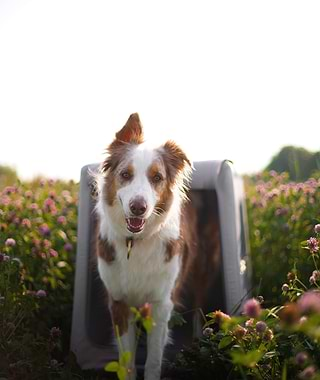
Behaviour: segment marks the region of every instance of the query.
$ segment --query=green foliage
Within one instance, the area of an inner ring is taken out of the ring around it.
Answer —
[[[26,379],[47,378],[46,373],[57,373],[61,371],[63,354],[67,349],[70,334],[76,237],[77,209],[77,194],[78,186],[72,182],[66,182],[46,180],[37,180],[6,187],[0,192],[0,331],[0,375]],[[50,336],[51,329],[56,327],[63,331],[62,337],[53,341]]]
[[[171,316],[171,317],[168,324],[169,329],[171,329],[175,326],[182,326],[186,323],[187,323],[183,316],[183,314],[179,313],[174,310],[173,309]]]
[[[131,307],[131,311],[134,315],[135,316],[134,321],[134,323],[140,323],[148,334],[150,333],[155,324],[155,323],[151,315],[152,313],[152,305],[148,303],[145,303],[140,309],[134,308],[136,307]],[[140,331],[139,328],[138,326],[138,331]]]
[[[231,351],[231,356],[233,364],[243,366],[249,368],[255,368],[263,356],[263,351],[261,350],[255,349],[257,350],[251,350],[247,352],[243,352],[242,350],[237,350]]]
[[[309,278],[313,267],[313,263],[307,252],[301,248],[300,242],[307,237],[319,214],[320,200],[320,180],[311,179],[303,183],[297,183],[289,182],[287,174],[278,174],[274,172],[270,172],[247,178],[245,182],[246,186],[249,232],[253,275],[253,282],[257,289],[260,283],[259,293],[263,295],[268,302],[275,304],[279,301],[278,296],[281,291],[281,286],[289,270],[299,269],[300,276],[304,281]]]
[[[320,380],[320,371],[318,366],[320,361],[320,273],[319,269],[320,261],[320,224],[314,227],[315,235],[306,241],[303,245],[312,258],[313,268],[313,281],[309,288],[297,275],[291,276],[283,291],[287,299],[285,305],[276,306],[271,309],[263,309],[257,299],[249,299],[244,303],[242,317],[232,317],[220,311],[216,311],[208,314],[203,333],[203,337],[179,353],[174,361],[169,367],[167,375],[172,379],[195,380],[200,378],[204,380],[211,379],[213,374],[217,380],[222,379],[237,380],[244,379],[267,380],[311,379]]]
[[[17,182],[18,180],[17,174],[15,170],[12,168],[8,166],[0,165],[0,191],[5,187]]]
[[[320,171],[320,152],[312,153],[305,149],[292,146],[283,147],[279,153],[273,157],[270,163],[265,170],[273,170],[277,172],[288,172],[290,180],[299,181],[303,181],[309,178],[316,171]]]
[[[108,372],[114,372],[116,373],[119,380],[126,380],[128,372],[128,365],[129,367],[132,359],[132,357],[131,352],[126,351],[121,353],[119,357],[119,361],[113,361],[107,364],[104,369]]]

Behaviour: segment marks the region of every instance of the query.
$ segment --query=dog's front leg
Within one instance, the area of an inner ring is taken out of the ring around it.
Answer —
[[[122,301],[115,301],[113,300],[111,304],[111,311],[113,323],[115,331],[118,335],[117,339],[119,356],[120,357],[123,352],[131,352],[131,360],[126,366],[127,371],[127,375],[126,380],[135,380],[136,378],[135,360],[136,346],[136,328],[133,316],[129,309],[128,305]]]
[[[167,342],[168,336],[168,322],[170,318],[173,307],[171,300],[166,302],[154,303],[152,305],[152,316],[154,320],[155,324],[151,331],[148,335],[147,344],[147,358],[145,368],[145,380],[159,380],[161,375],[161,367],[164,348]]]

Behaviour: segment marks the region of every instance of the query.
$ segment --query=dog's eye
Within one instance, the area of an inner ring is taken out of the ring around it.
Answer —
[[[122,179],[127,180],[131,179],[131,174],[127,171],[123,171],[122,173],[121,171],[121,175],[120,173]]]
[[[160,173],[156,173],[158,174],[155,174],[153,178],[153,182],[157,183],[161,181],[162,181],[163,178],[161,174]]]

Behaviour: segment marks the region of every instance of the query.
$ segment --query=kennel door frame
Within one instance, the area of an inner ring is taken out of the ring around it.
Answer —
[[[198,190],[215,190],[217,195],[218,203],[218,212],[221,238],[221,250],[223,277],[226,312],[229,314],[236,314],[248,294],[250,287],[250,281],[251,273],[249,259],[249,247],[247,215],[244,188],[242,177],[235,173],[233,165],[230,160],[214,161],[202,161],[193,163],[195,169],[192,175],[191,189]]]

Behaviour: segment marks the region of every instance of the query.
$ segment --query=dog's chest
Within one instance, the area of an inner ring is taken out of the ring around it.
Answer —
[[[135,240],[128,259],[128,248],[124,242],[115,242],[116,257],[112,263],[107,263],[99,258],[98,267],[100,275],[108,291],[114,299],[118,300],[123,299],[131,306],[139,306],[146,302],[159,302],[171,297],[171,293],[175,283],[179,270],[179,259],[178,255],[173,257],[168,262],[166,259],[166,245],[159,239],[150,239],[148,242],[144,241]]]

